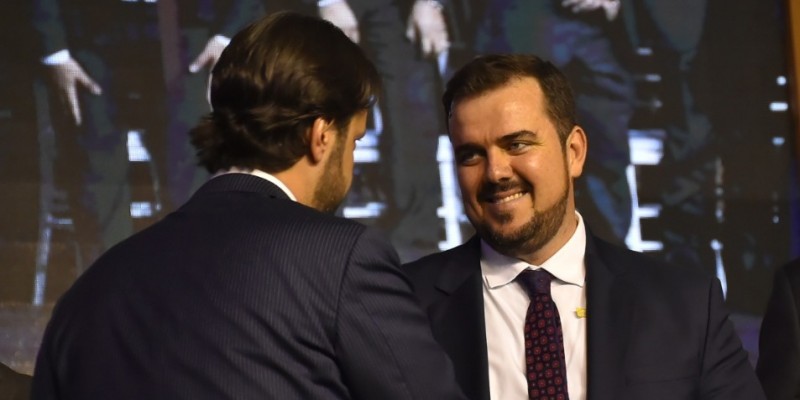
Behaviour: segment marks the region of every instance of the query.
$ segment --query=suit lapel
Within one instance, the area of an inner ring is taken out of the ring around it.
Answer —
[[[468,397],[475,400],[489,400],[488,361],[484,319],[483,297],[480,264],[480,240],[474,236],[470,241],[455,249],[447,259],[435,287],[444,295],[440,299],[431,305],[428,310],[434,334],[450,356],[453,362],[459,382]]]
[[[624,276],[624,268],[603,256],[603,243],[598,242],[587,232],[586,262],[587,266],[587,319],[588,329],[587,338],[588,360],[588,400],[615,399],[625,383],[625,360],[633,313],[633,300],[632,287]]]

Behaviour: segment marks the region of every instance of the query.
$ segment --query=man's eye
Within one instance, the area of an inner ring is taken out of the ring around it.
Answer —
[[[456,157],[458,164],[463,165],[470,165],[474,164],[478,162],[479,156],[476,152],[459,152]]]
[[[528,143],[524,142],[511,142],[507,147],[509,151],[520,151],[525,149],[528,147]]]

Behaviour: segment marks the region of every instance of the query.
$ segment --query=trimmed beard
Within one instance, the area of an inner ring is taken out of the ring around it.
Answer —
[[[343,172],[343,158],[345,147],[345,137],[337,137],[336,142],[331,154],[324,167],[323,173],[314,191],[313,198],[314,208],[322,212],[331,214],[335,213],[345,198],[349,189],[345,183]]]
[[[499,253],[512,256],[530,254],[537,251],[554,238],[563,223],[570,193],[568,173],[565,183],[565,188],[561,196],[553,206],[542,210],[535,210],[534,215],[521,227],[515,231],[507,234],[491,230],[487,224],[473,224],[480,236],[484,240]],[[501,217],[502,222],[509,222],[513,219],[511,214]]]

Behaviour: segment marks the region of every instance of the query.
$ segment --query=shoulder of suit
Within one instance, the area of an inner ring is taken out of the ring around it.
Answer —
[[[435,276],[438,276],[442,270],[454,260],[469,260],[475,258],[479,258],[479,251],[474,255],[469,254],[475,251],[474,247],[476,244],[471,240],[465,243],[447,250],[427,255],[417,260],[403,264],[401,267],[412,281],[433,282]],[[479,259],[475,259],[475,264],[479,263]],[[468,269],[468,264],[463,266]]]
[[[295,228],[309,233],[309,236],[320,238],[327,238],[343,244],[342,240],[355,242],[363,235],[370,230],[367,226],[359,222],[334,215],[320,212],[307,207],[305,212],[300,212],[295,220],[291,221]]]
[[[443,251],[437,252],[426,255],[416,260],[404,264],[403,267],[416,267],[421,265],[434,264],[440,264],[442,262],[469,250],[469,242],[468,242]]]
[[[639,252],[620,246],[597,240],[596,245],[597,255],[608,265],[623,269],[625,274],[635,279],[653,280],[665,283],[672,281],[689,283],[708,284],[713,277],[707,271],[691,266],[665,262],[653,255]]]
[[[347,227],[353,228],[359,232],[362,232],[367,229],[367,226],[362,223],[355,220],[350,219],[330,214],[319,212],[315,210],[312,210],[320,216],[319,220],[321,223],[328,224],[336,226]]]

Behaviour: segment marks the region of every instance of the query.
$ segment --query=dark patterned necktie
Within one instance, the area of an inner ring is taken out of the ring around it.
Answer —
[[[557,308],[551,297],[550,286],[552,275],[543,269],[533,271],[527,270],[519,274],[517,279],[528,294],[531,300],[527,311],[524,328],[526,369],[529,399],[534,400],[568,400],[566,367],[561,323]]]

